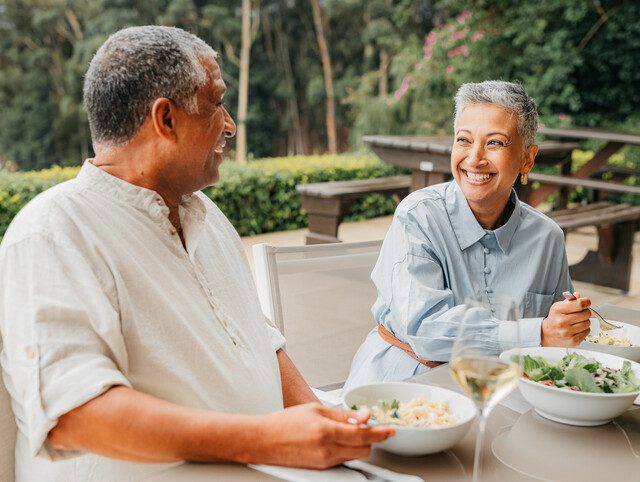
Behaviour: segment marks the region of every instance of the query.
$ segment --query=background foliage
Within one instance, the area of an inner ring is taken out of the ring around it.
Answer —
[[[242,236],[307,227],[307,217],[300,205],[300,199],[295,189],[295,184],[339,180],[381,177],[402,173],[399,169],[391,167],[370,156],[319,156],[276,158],[249,162],[246,166],[227,162],[221,166],[221,181],[204,191],[220,208]],[[29,172],[12,172],[0,171],[0,241],[12,219],[22,207],[36,195],[54,185],[77,176],[78,167],[55,168]],[[346,220],[356,220],[391,214],[395,208],[395,203],[391,197],[372,195],[361,199],[352,206]]]
[[[450,132],[452,95],[461,82],[499,78],[520,81],[539,102],[543,120],[547,125],[572,124],[640,130],[640,68],[640,3],[628,0],[325,0],[321,3],[334,78],[340,150],[356,149],[363,134],[420,134]],[[155,23],[178,26],[198,34],[221,53],[229,108],[234,116],[237,102],[238,55],[240,50],[241,10],[235,0],[0,0],[0,106],[0,163],[12,163],[25,170],[61,165],[77,165],[91,153],[86,117],[81,106],[82,77],[95,50],[113,32],[125,26]],[[258,28],[251,52],[248,123],[249,150],[255,158],[321,152],[327,148],[324,120],[325,98],[322,69],[309,0],[253,0],[253,20]]]

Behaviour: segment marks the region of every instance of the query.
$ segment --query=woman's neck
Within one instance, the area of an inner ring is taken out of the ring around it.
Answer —
[[[502,210],[498,211],[494,209],[489,210],[475,209],[470,206],[473,213],[476,219],[483,229],[490,230],[494,230],[506,224],[513,212],[514,204],[507,199]]]

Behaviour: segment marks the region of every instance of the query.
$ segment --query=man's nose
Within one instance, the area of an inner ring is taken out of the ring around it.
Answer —
[[[225,137],[234,137],[236,132],[236,125],[234,121],[229,114],[225,108],[225,120],[224,133]]]

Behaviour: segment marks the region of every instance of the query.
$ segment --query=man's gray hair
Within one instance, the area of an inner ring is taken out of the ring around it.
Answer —
[[[208,80],[207,72],[201,61],[206,58],[217,59],[217,54],[209,45],[194,35],[178,28],[158,26],[143,26],[124,29],[112,34],[98,50],[91,62],[84,81],[84,105],[88,115],[90,129],[94,145],[109,147],[125,144],[135,135],[150,112],[155,100],[162,97],[168,98],[191,113],[196,113],[198,108],[196,93]]]
[[[497,105],[515,114],[518,122],[518,131],[522,139],[523,147],[527,148],[534,144],[538,125],[538,115],[536,101],[526,93],[520,84],[511,82],[490,80],[479,83],[466,83],[461,85],[455,96],[455,108],[454,127],[459,116],[468,105],[481,103]]]

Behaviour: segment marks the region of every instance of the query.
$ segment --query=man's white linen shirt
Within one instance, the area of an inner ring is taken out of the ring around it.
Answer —
[[[1,357],[4,378],[17,420],[16,477],[18,481],[135,480],[163,469],[167,465],[137,464],[97,456],[54,450],[47,441],[47,433],[55,426],[59,417],[116,385],[124,385],[178,405],[232,413],[263,414],[284,408],[276,351],[285,344],[282,335],[264,320],[243,247],[235,230],[213,202],[200,192],[183,197],[179,210],[187,250],[168,219],[168,207],[156,192],[127,183],[86,162],[76,178],[54,187],[32,200],[14,219],[0,246],[0,326],[4,347]]]
[[[378,297],[372,308],[375,320],[412,347],[415,353],[422,359],[445,362],[449,360],[466,298],[480,298],[491,307],[503,297],[515,300],[519,305],[521,319],[517,321],[488,320],[478,325],[479,339],[483,339],[488,353],[496,354],[514,347],[517,339],[515,322],[519,325],[520,346],[540,346],[541,324],[553,303],[563,299],[562,291],[573,290],[568,269],[563,232],[556,223],[543,214],[519,200],[513,190],[509,201],[514,206],[511,215],[505,224],[494,230],[486,230],[478,223],[462,191],[454,180],[422,189],[410,194],[398,206],[371,277],[377,289]],[[355,386],[382,381],[399,381],[426,371],[426,367],[380,337],[376,328],[371,331],[354,357],[349,376],[343,391]]]

